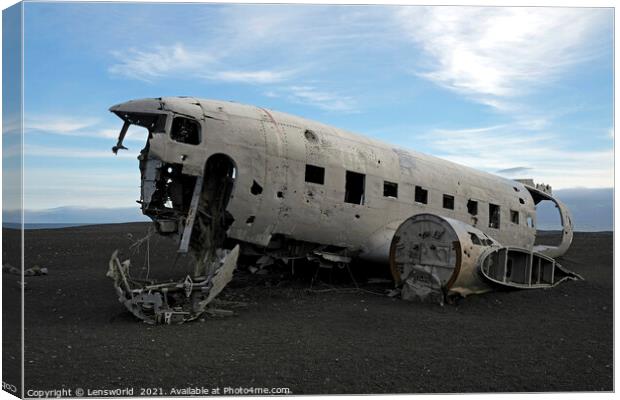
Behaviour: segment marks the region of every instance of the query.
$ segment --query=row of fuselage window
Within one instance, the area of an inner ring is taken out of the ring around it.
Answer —
[[[363,174],[347,170],[345,184],[345,202],[353,204],[363,205],[365,200],[365,174]],[[305,182],[323,185],[325,181],[325,168],[309,164],[306,164],[305,175]],[[489,203],[489,228],[500,229],[500,206],[495,204]],[[383,196],[389,198],[398,198],[398,183],[388,181],[384,181]],[[414,197],[415,202],[422,204],[428,204],[428,190],[416,185]],[[455,206],[455,196],[443,193],[443,208],[453,210]],[[474,216],[478,215],[478,201],[469,199],[467,205],[468,213]],[[519,224],[519,212],[515,210],[510,210],[510,219],[512,223]]]

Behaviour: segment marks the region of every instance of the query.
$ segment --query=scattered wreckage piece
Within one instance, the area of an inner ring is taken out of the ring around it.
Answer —
[[[196,319],[204,313],[209,311],[208,306],[224,288],[232,278],[239,254],[239,245],[219,259],[219,265],[213,274],[191,278],[188,274],[184,280],[176,282],[157,283],[153,281],[142,281],[130,278],[130,260],[120,261],[117,249],[112,255],[109,261],[109,268],[106,275],[113,280],[120,301],[133,315],[149,324],[177,324]],[[222,313],[222,310],[214,310],[210,313]]]
[[[42,267],[35,265],[32,267],[24,270],[24,276],[37,276],[48,275],[49,271],[46,267]],[[21,270],[7,263],[3,265],[3,272],[18,275],[22,275]]]
[[[554,287],[567,280],[584,280],[580,275],[564,268],[552,258],[540,253],[519,248],[509,247],[488,250],[481,258],[479,264],[479,271],[485,278],[497,285],[520,289],[533,289]]]
[[[487,292],[499,287],[526,289],[550,288],[566,280],[583,280],[581,276],[565,269],[551,258],[535,251],[514,247],[503,246],[491,237],[478,229],[457,220],[432,214],[419,214],[404,221],[397,229],[391,244],[390,263],[394,279],[401,287],[401,295],[404,300],[442,303],[453,296],[464,296]]]
[[[3,272],[12,274],[17,275],[21,275],[21,270],[8,263],[4,263],[6,264],[3,264]]]
[[[45,267],[41,267],[37,265],[34,266],[25,270],[24,271],[24,275],[27,276],[37,276],[48,275],[48,269]]]

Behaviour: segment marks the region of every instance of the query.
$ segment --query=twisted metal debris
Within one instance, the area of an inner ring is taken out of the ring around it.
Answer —
[[[176,324],[194,320],[207,311],[209,305],[213,300],[231,280],[236,266],[239,253],[238,245],[231,251],[223,251],[214,272],[205,276],[191,277],[187,275],[183,280],[175,282],[157,283],[151,280],[141,280],[132,278],[130,274],[130,260],[119,261],[118,250],[114,251],[109,261],[109,268],[106,276],[114,280],[114,285],[120,301],[133,315],[149,324]]]

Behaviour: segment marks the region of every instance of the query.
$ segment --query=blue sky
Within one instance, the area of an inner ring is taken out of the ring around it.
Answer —
[[[26,3],[25,8],[25,209],[44,209],[63,206],[132,207],[139,196],[139,175],[136,157],[146,138],[140,130],[132,131],[126,144],[131,149],[116,158],[110,151],[122,122],[106,110],[110,105],[135,98],[183,95],[237,101],[292,113],[511,178],[530,177],[558,188],[613,186],[613,13],[612,9],[351,6],[66,3]]]

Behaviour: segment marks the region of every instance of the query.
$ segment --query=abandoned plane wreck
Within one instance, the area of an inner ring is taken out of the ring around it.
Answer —
[[[302,258],[329,266],[342,266],[358,259],[388,264],[403,299],[442,303],[451,297],[482,293],[501,287],[529,289],[552,287],[567,279],[582,279],[553,260],[568,250],[574,233],[568,208],[552,196],[551,187],[528,180],[513,181],[416,152],[405,150],[313,121],[257,107],[228,102],[183,97],[134,100],[113,106],[109,109],[124,121],[114,152],[122,151],[124,138],[131,124],[148,129],[148,139],[138,158],[141,175],[141,208],[154,222],[156,232],[178,240],[178,253],[189,253],[195,261],[194,273],[183,281],[163,283],[136,281],[129,274],[130,260],[120,261],[117,251],[110,260],[108,275],[113,279],[121,302],[135,315],[148,323],[177,323],[197,318],[231,279],[240,254],[250,254],[288,262]],[[556,247],[536,245],[536,205],[545,200],[556,204],[563,227],[561,242]]]

